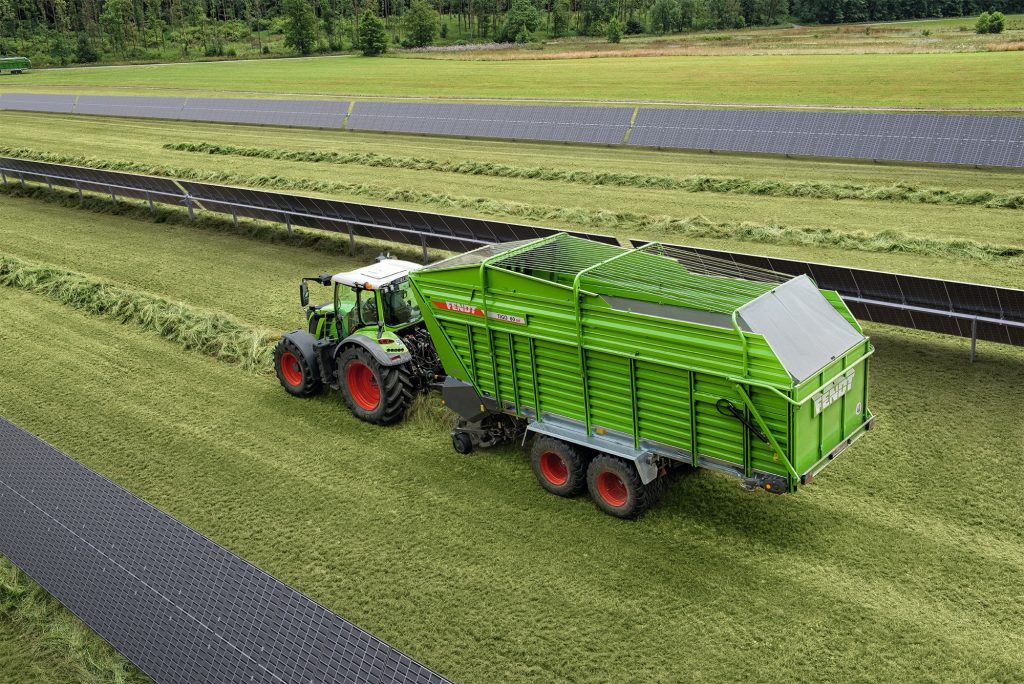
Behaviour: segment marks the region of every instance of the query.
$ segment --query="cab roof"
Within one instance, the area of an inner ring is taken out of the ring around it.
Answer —
[[[364,287],[368,284],[373,289],[378,289],[407,276],[409,272],[421,269],[422,264],[395,259],[383,259],[375,263],[351,271],[339,273],[332,276],[332,281],[339,284]]]

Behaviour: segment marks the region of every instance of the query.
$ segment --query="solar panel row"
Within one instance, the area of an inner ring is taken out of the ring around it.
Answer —
[[[447,680],[33,436],[0,417],[0,551],[136,665],[161,684],[238,683],[378,682],[441,684]]]
[[[73,111],[77,95],[20,93],[8,92],[0,95],[0,109],[71,114]]]
[[[630,145],[671,148],[905,161],[1017,167],[1024,166],[1024,117],[845,113],[833,112],[746,111],[682,109],[640,109],[630,136]]]
[[[622,144],[633,113],[633,108],[609,107],[490,105],[424,103],[356,102],[346,125],[347,130],[383,131],[458,136],[609,144],[614,145]]]
[[[342,129],[425,134],[619,145],[628,137],[628,145],[668,148],[1011,167],[1024,167],[1024,117],[784,111],[640,108],[632,125],[633,107],[490,105],[406,102],[356,102],[345,124],[350,102],[303,100],[262,100],[219,98],[174,98],[8,93],[0,96],[0,108],[36,111]]]
[[[1024,346],[1024,290],[899,274],[693,247],[681,247],[699,254],[729,260],[736,263],[793,275],[808,275],[822,288],[838,291],[859,319],[1015,345]],[[639,246],[645,242],[634,240],[632,245]]]
[[[337,200],[162,178],[4,157],[0,157],[0,170],[10,178],[47,183],[106,193],[112,190],[120,196],[181,204],[190,202],[210,211],[335,232],[351,232],[356,236],[456,252],[469,250],[487,244],[539,238],[559,232],[550,228],[356,203]],[[613,236],[570,231],[574,235],[609,244],[619,244]]]
[[[0,96],[0,109],[161,119],[341,129],[351,103],[344,101],[240,99],[224,98],[175,98],[134,96],[52,95],[7,93]]]

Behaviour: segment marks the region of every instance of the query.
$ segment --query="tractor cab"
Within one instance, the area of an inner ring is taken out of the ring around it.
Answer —
[[[421,264],[390,258],[382,258],[373,264],[350,271],[328,276],[304,279],[300,294],[303,306],[307,308],[309,333],[319,339],[326,338],[341,339],[361,329],[372,327],[401,330],[422,320],[422,316],[409,288],[408,272],[421,268]],[[334,284],[334,301],[318,306],[308,306],[308,290],[305,285],[305,280],[314,280],[324,285]]]

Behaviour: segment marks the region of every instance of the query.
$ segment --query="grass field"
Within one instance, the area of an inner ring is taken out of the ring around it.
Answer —
[[[1015,387],[1024,381],[1024,353],[986,344],[976,365],[966,363],[964,341],[869,326],[878,347],[872,390],[880,427],[803,492],[787,498],[741,492],[731,481],[704,472],[682,477],[661,506],[638,524],[624,524],[598,514],[586,500],[557,500],[535,486],[524,455],[514,447],[459,458],[428,408],[408,424],[386,430],[358,423],[335,397],[299,402],[282,393],[275,380],[182,350],[169,342],[10,288],[1,288],[0,301],[6,362],[0,368],[0,412],[107,476],[457,681],[576,681],[669,681],[700,676],[715,680],[775,681],[782,663],[793,680],[877,678],[1010,679],[1024,664],[1017,624],[1024,615],[1013,597],[1024,575],[1024,541],[1017,526],[1022,422],[994,387]],[[135,251],[128,232],[155,230],[169,276],[131,283],[189,304],[211,306],[270,327],[287,318],[277,307],[294,280],[268,291],[263,285],[310,265],[302,249],[243,239],[200,241],[203,253],[227,266],[240,251],[264,259],[258,284],[229,268],[207,271],[194,263],[195,251],[176,250],[169,232],[200,239],[201,231],[64,210],[69,229],[92,232],[98,223],[123,230],[121,247],[112,233],[101,258],[69,257],[75,268],[103,276]],[[268,306],[265,313],[236,305],[245,291]],[[61,345],[51,343],[54,320],[61,321]],[[1004,477],[973,477],[979,467]]]
[[[409,422],[387,430],[357,422],[335,395],[302,402],[286,395],[264,365],[251,370],[206,349],[187,351],[173,329],[86,313],[67,288],[51,288],[48,297],[0,284],[0,413],[457,682],[874,681],[1014,681],[1024,669],[1022,532],[1024,420],[1014,389],[1024,386],[1024,350],[981,342],[978,363],[967,363],[969,341],[867,324],[878,351],[872,369],[872,405],[879,427],[795,496],[747,493],[708,471],[681,476],[660,506],[635,525],[606,518],[585,499],[566,502],[538,488],[523,452],[511,446],[460,458],[449,447],[445,414],[434,398],[420,403]],[[1,142],[11,153],[277,189],[387,204],[1024,288],[1024,174],[1008,171],[754,157],[0,112]],[[1020,108],[1024,84],[1011,78],[1024,54],[1009,53],[795,56],[643,57],[502,62],[356,58],[38,72],[12,86],[26,90],[131,91],[155,84],[166,93],[242,91],[403,95],[655,99],[935,107]],[[110,202],[15,190],[0,193],[0,281],[5,262],[76,272],[106,292],[143,297],[159,310],[224,319],[260,334],[298,327],[297,278],[367,264],[382,247],[369,241],[350,257],[342,240],[300,234],[289,244],[282,228],[202,215],[191,225],[179,209],[147,213],[132,202]],[[84,631],[66,639],[72,618],[50,602],[38,614],[6,603],[0,591],[0,681],[134,681],[138,676]],[[166,149],[186,142],[293,152],[293,159]],[[301,160],[324,152],[357,156],[345,162]],[[607,178],[643,175],[622,185]]]
[[[106,90],[126,91],[239,92],[317,95],[354,95],[605,101],[850,106],[892,108],[1020,110],[1024,97],[1024,79],[1013,78],[1024,63],[1023,52],[980,53],[611,57],[595,59],[511,60],[499,62],[437,59],[369,58],[346,56],[293,60],[205,63],[37,71],[19,79],[11,88],[36,92],[58,87],[83,92]]]

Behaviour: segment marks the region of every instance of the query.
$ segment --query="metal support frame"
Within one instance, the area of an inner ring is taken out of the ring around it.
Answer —
[[[147,190],[145,193],[151,215],[155,213],[154,203],[149,191]]]
[[[352,224],[348,223],[343,224],[346,226],[348,234],[349,252],[350,255],[354,255],[355,251],[355,238]]]
[[[285,217],[288,237],[291,238],[293,234],[292,219],[290,214],[285,214]]]
[[[231,213],[234,227],[237,229],[238,225],[238,220],[237,211],[235,207],[232,207],[232,209]]]
[[[116,206],[118,205],[118,202],[115,190],[111,187],[110,190],[110,194],[112,201],[113,205]]]
[[[976,358],[977,334],[977,316],[971,319],[971,341],[970,360],[972,364]]]
[[[420,241],[422,249],[422,256],[424,264],[428,263],[429,259],[428,248],[426,243],[426,239],[425,235],[420,234]]]
[[[2,176],[3,183],[5,187],[5,188],[9,187],[7,176],[5,171],[0,170],[0,176]]]
[[[190,220],[195,220],[193,199],[190,195],[186,195],[185,202],[187,207],[188,215]]]

